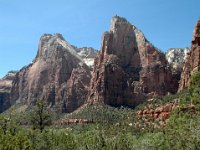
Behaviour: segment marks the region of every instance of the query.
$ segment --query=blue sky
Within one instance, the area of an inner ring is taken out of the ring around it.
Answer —
[[[193,29],[196,22],[200,15],[200,0],[0,0],[0,77],[2,77],[10,70],[18,70],[22,67],[29,64],[34,58],[38,49],[38,44],[40,37],[43,33],[61,33],[68,42],[79,47],[88,46],[99,49],[101,44],[101,37],[103,32],[109,30],[110,22],[112,16],[117,15],[125,17],[130,22],[142,30],[145,35],[150,42],[163,51],[165,51],[169,48],[173,48],[190,47]]]

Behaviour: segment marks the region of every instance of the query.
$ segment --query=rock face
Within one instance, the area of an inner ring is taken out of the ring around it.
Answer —
[[[10,71],[4,78],[0,79],[0,113],[4,111],[5,110],[10,107],[10,91],[12,84],[12,82],[15,76],[16,72],[14,71]]]
[[[96,56],[98,52],[96,49],[89,47],[84,47],[82,48],[75,48],[75,49],[78,54],[83,60],[90,68],[93,68],[94,64],[94,59]]]
[[[6,76],[1,79],[0,80],[0,91],[2,92],[6,91],[9,92],[12,86],[12,82],[17,72],[15,71],[9,71],[6,75]]]
[[[190,49],[188,48],[172,48],[168,50],[166,54],[166,58],[168,61],[168,62],[172,68],[174,72],[182,72],[182,70],[185,60],[186,62],[187,55],[190,51]]]
[[[18,103],[22,103],[26,105],[31,106],[35,104],[37,100],[44,100],[51,107],[63,112],[70,112],[74,110],[80,106],[85,102],[91,77],[90,69],[83,61],[76,51],[75,48],[65,41],[61,34],[57,34],[53,35],[49,34],[45,34],[40,38],[39,49],[36,57],[33,61],[33,63],[23,68],[17,73],[12,85],[11,96],[12,104]]]
[[[93,77],[91,83],[91,88],[88,100],[89,103],[103,103],[108,104],[114,106],[119,106],[123,105],[133,107],[142,102],[147,98],[150,98],[156,95],[163,95],[169,92],[173,93],[177,90],[173,88],[171,81],[172,79],[171,72],[164,54],[162,53],[149,42],[145,37],[142,32],[138,30],[135,26],[131,25],[126,19],[116,16],[112,18],[111,24],[110,31],[103,34],[102,43],[100,52],[95,59],[93,74]]]
[[[172,72],[172,79],[174,80],[170,81],[173,83],[175,89],[178,89],[179,85],[180,77],[181,79],[181,74],[183,70],[183,66],[186,60],[187,56],[187,55],[190,51],[190,49],[188,48],[172,48],[168,50],[166,54],[166,58],[171,68]]]
[[[181,77],[181,79],[179,87],[179,92],[187,87],[188,87],[190,80],[191,75],[193,72],[200,71],[200,19],[199,19],[196,24],[193,34],[192,42],[191,51],[188,55],[186,61],[184,65],[183,70]]]
[[[153,118],[153,119],[158,121],[160,120],[164,120],[168,119],[172,111],[176,110],[179,106],[178,105],[178,101],[176,98],[174,101],[166,103],[166,104],[159,106],[155,108],[152,108],[152,105],[147,105],[144,110],[141,110],[137,111],[137,115],[144,117],[149,117]]]
[[[151,127],[156,128],[162,128],[166,126],[168,118],[170,117],[174,110],[176,110],[179,112],[185,112],[196,113],[196,110],[195,105],[191,104],[185,105],[184,107],[179,105],[179,99],[174,99],[173,101],[165,103],[166,104],[152,104],[152,101],[156,100],[154,98],[153,100],[146,104],[143,108],[136,112],[136,114],[135,114],[137,118],[135,121],[134,125],[139,128],[147,128]]]

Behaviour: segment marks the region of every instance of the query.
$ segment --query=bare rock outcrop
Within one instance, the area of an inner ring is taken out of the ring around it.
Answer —
[[[5,110],[10,107],[10,91],[12,86],[12,82],[15,76],[16,72],[17,71],[11,71],[9,72],[8,72],[6,76],[1,79],[0,80],[0,113],[4,111]]]
[[[191,104],[183,105],[185,106],[180,105],[180,99],[175,99],[170,102],[169,102],[162,104],[154,103],[153,105],[152,101],[154,101],[157,99],[153,99],[153,100],[146,104],[143,108],[139,108],[139,110],[135,113],[136,119],[134,125],[137,127],[142,128],[140,127],[155,128],[161,128],[165,127],[168,120],[175,110],[176,111],[178,112],[176,113],[185,112],[183,113],[188,112],[196,113],[196,109],[195,105]]]
[[[148,105],[142,110],[137,111],[137,113],[136,114],[143,117],[150,117],[155,120],[162,120],[164,121],[170,117],[171,112],[175,110],[179,107],[177,101],[178,100],[174,100],[174,101],[166,103],[166,104],[153,108],[151,106],[153,105]]]
[[[65,112],[70,112],[74,110],[80,106],[85,102],[91,77],[90,69],[83,61],[76,51],[75,48],[65,41],[61,34],[57,34],[53,35],[49,34],[45,34],[40,38],[39,49],[36,57],[33,61],[33,63],[23,68],[17,73],[12,85],[11,96],[12,104],[18,103],[22,103],[26,105],[31,106],[35,104],[37,100],[43,100],[47,102],[48,106],[60,111]]]
[[[168,62],[172,68],[173,70],[173,72],[177,72],[181,73],[183,68],[183,66],[186,60],[187,56],[190,51],[190,49],[186,47],[187,48],[170,48],[166,53],[166,58],[168,61]]]
[[[172,93],[177,91],[175,90],[171,82],[172,79],[171,72],[164,54],[162,53],[149,42],[145,37],[142,32],[138,30],[135,26],[131,25],[126,19],[116,16],[112,18],[111,24],[110,31],[103,34],[102,43],[100,52],[95,59],[92,82],[91,80],[90,92],[88,100],[89,103],[103,103],[108,104],[114,106],[119,106],[123,105],[133,107],[151,97],[158,95],[164,95],[169,92]]]
[[[91,47],[87,47],[77,48],[75,46],[75,49],[77,53],[89,67],[92,69],[94,65],[94,60],[98,52],[97,50]]]
[[[175,89],[178,89],[179,85],[180,77],[181,79],[181,74],[183,70],[183,66],[186,60],[187,56],[190,51],[190,49],[188,48],[172,48],[168,50],[166,54],[166,58],[171,68],[172,72],[172,79],[174,80],[170,81],[173,83]]]
[[[196,24],[194,29],[192,41],[191,50],[187,57],[186,61],[184,65],[183,70],[181,77],[181,79],[179,87],[179,92],[187,87],[188,87],[190,81],[191,75],[194,72],[200,71],[200,19],[199,19]]]

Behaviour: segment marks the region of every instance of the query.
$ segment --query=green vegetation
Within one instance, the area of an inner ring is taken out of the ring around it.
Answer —
[[[191,97],[191,103],[198,107],[199,110],[200,108],[200,74],[198,71],[196,74],[195,72],[192,76],[190,85],[189,90]]]
[[[120,107],[122,108],[115,108],[104,105],[95,105],[87,106],[82,110],[69,114],[63,114],[62,119],[86,119],[91,120],[92,123],[86,124],[67,124],[63,125],[53,124],[48,127],[50,118],[53,117],[51,113],[47,111],[46,106],[42,103],[38,103],[34,109],[26,114],[18,114],[12,111],[9,113],[0,116],[0,149],[3,150],[46,150],[74,150],[120,150],[154,150],[159,149],[163,150],[180,149],[186,150],[191,149],[191,150],[200,149],[200,112],[199,108],[200,73],[197,73],[192,76],[190,87],[186,90],[176,95],[163,97],[159,97],[155,100],[151,102],[147,102],[139,106],[135,109]],[[133,124],[138,121],[135,111],[142,109],[148,104],[151,104],[155,107],[165,104],[165,103],[173,101],[174,99],[178,99],[179,106],[172,114],[168,120],[165,127],[151,130],[147,127],[138,128]],[[41,117],[43,121],[41,122]],[[37,120],[36,122],[32,120]]]
[[[30,116],[30,122],[32,125],[34,130],[35,129],[39,129],[41,133],[44,130],[45,126],[49,126],[51,123],[51,115],[50,111],[47,110],[47,107],[43,101],[39,101],[36,103],[36,107],[31,111]]]

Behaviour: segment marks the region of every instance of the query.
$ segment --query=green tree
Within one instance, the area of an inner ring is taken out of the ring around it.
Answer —
[[[195,72],[197,73],[193,73],[191,79],[190,83],[189,90],[191,97],[191,103],[197,106],[197,108],[200,108],[200,72]]]
[[[33,127],[33,129],[39,129],[42,133],[46,125],[47,126],[51,125],[51,120],[52,122],[51,117],[52,119],[50,111],[47,108],[46,103],[45,105],[44,101],[41,101],[41,100],[37,102],[36,105],[36,106],[32,111],[30,115],[30,121]]]
[[[15,135],[18,128],[19,124],[16,120],[17,119],[13,117],[12,114],[14,112],[12,112],[8,115],[0,115],[0,129],[5,136],[7,133],[8,133],[12,135]]]

